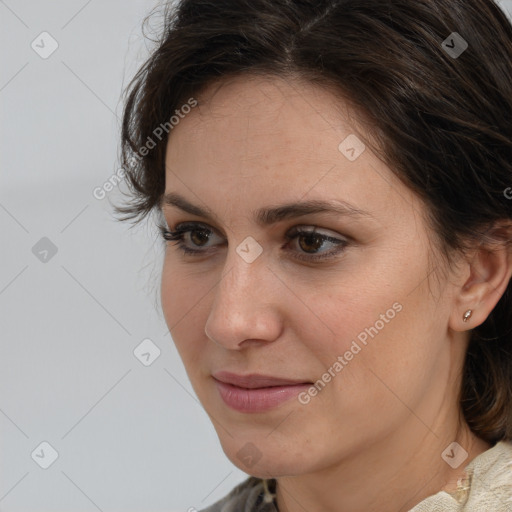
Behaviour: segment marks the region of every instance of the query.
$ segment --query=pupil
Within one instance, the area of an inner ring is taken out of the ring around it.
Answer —
[[[305,235],[304,234],[301,238],[301,239],[306,240],[306,245],[312,245],[313,247],[313,251],[310,251],[306,250],[306,252],[313,252],[318,249],[321,245],[322,243],[322,239],[317,234],[313,233]],[[303,244],[300,244],[303,249],[305,249],[304,248]]]
[[[206,231],[204,230],[193,230],[191,234],[191,238],[195,245],[202,245],[201,240],[206,243],[208,241],[209,237]],[[195,243],[198,241],[193,239],[198,238],[199,242]],[[196,237],[197,234],[199,234],[199,237]]]

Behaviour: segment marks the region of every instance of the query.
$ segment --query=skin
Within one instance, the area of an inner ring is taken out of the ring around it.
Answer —
[[[183,255],[173,241],[167,244],[160,289],[164,316],[196,394],[211,419],[227,457],[244,472],[263,478],[277,477],[277,500],[280,511],[404,512],[432,494],[453,488],[465,465],[491,446],[473,435],[459,413],[457,396],[469,330],[484,321],[503,293],[512,273],[511,256],[504,251],[484,257],[475,251],[444,278],[434,279],[443,264],[431,254],[433,237],[423,219],[424,205],[368,147],[355,161],[349,161],[338,149],[339,143],[359,128],[345,103],[323,88],[298,81],[246,76],[228,80],[199,94],[199,104],[172,131],[166,154],[166,192],[177,192],[198,206],[212,210],[213,220],[190,214],[170,205],[162,208],[166,223],[173,231],[180,222],[198,222],[212,229],[209,241],[186,235],[186,246],[211,251],[198,257]],[[240,374],[257,373],[316,382],[366,327],[371,326],[397,302],[403,307],[319,393],[304,405],[294,398],[264,413],[238,413],[222,401],[211,374],[222,369]],[[371,214],[361,218],[322,213],[285,220],[271,226],[259,226],[251,215],[259,208],[308,199],[341,199]],[[318,263],[302,261],[293,256],[334,252],[337,247],[326,241],[313,250],[304,237],[287,242],[283,235],[296,225],[350,241],[336,256]],[[455,440],[470,454],[461,466],[453,470],[441,457],[442,451]],[[250,264],[235,249],[248,235],[254,238],[264,251]],[[236,453],[250,441],[262,457],[249,468]],[[474,309],[470,322],[461,321],[466,309]]]

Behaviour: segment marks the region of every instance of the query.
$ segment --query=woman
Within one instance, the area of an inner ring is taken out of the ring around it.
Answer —
[[[512,97],[512,26],[492,0],[250,0],[183,0],[169,10],[161,40],[129,87],[122,128],[122,159],[133,195],[127,205],[116,209],[127,221],[156,212],[166,245],[161,287],[163,314],[196,393],[212,421],[226,456],[250,476],[207,512],[231,511],[472,512],[512,510]]]

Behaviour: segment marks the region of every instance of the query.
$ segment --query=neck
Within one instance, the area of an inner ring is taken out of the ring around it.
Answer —
[[[339,464],[305,475],[281,477],[277,479],[276,500],[280,512],[373,512],[392,512],[409,510],[424,499],[442,490],[449,492],[456,489],[456,482],[464,473],[464,469],[476,456],[490,448],[489,444],[473,435],[465,423],[459,435],[455,424],[448,430],[454,434],[435,435],[435,429],[426,429],[415,416],[410,416],[410,425],[404,425],[389,437],[350,454]],[[468,452],[468,456],[456,469],[452,467],[440,456],[455,439]]]

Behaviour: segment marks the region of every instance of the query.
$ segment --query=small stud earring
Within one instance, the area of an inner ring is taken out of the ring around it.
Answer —
[[[463,321],[466,322],[467,322],[469,318],[470,318],[472,314],[472,310],[470,309],[466,311],[463,316]]]

